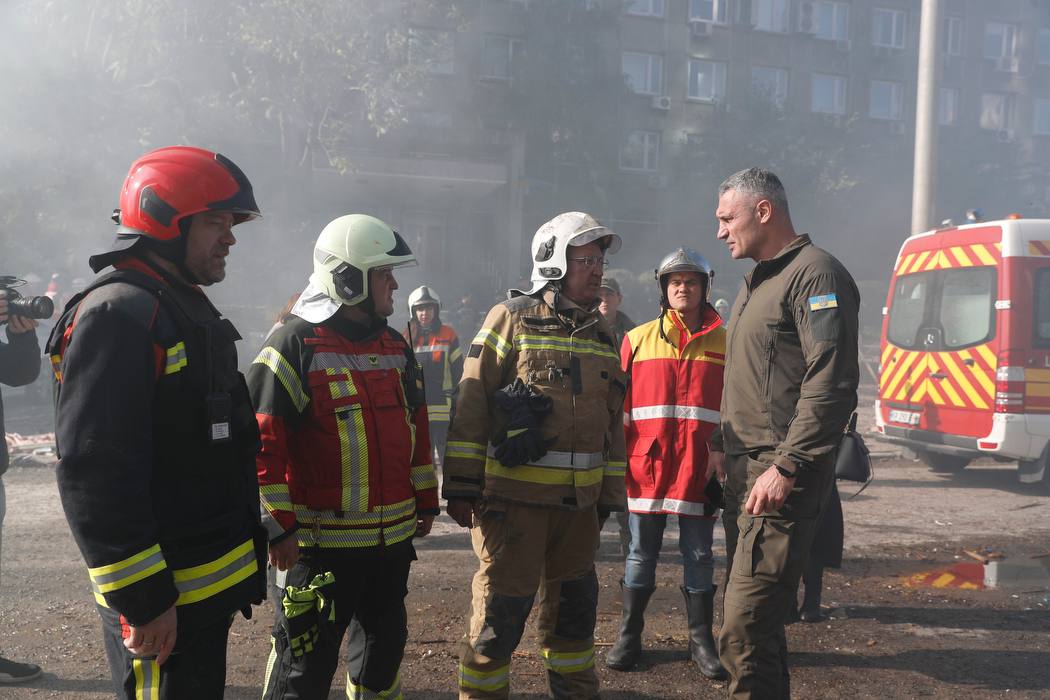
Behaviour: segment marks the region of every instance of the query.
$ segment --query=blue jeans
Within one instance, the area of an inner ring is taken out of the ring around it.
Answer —
[[[667,514],[640,514],[632,512],[628,515],[631,536],[630,549],[625,568],[624,586],[634,589],[652,589],[655,585],[655,573],[667,519]],[[690,592],[707,592],[713,590],[713,575],[714,569],[712,549],[714,520],[709,518],[680,517],[678,518],[679,530],[679,547],[683,560],[683,586]]]

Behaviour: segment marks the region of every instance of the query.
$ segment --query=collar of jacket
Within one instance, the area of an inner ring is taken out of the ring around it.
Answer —
[[[370,326],[348,319],[338,313],[320,324],[325,326],[351,341],[360,342],[373,340],[383,334],[388,327],[386,319],[375,320]]]
[[[701,317],[701,327],[694,333],[689,331],[679,311],[671,309],[664,310],[664,315],[679,331],[679,338],[685,337],[685,342],[679,344],[671,342],[674,346],[680,349],[696,338],[705,335],[724,323],[715,310],[705,302]]]
[[[812,244],[809,234],[800,234],[771,259],[760,261],[754,267],[745,277],[748,287],[772,276],[785,267],[797,254],[803,248]]]
[[[552,310],[558,318],[568,325],[582,325],[589,322],[598,313],[597,309],[600,303],[599,298],[587,307],[582,307],[569,299],[555,289],[548,288],[542,292],[542,298],[548,308]]]

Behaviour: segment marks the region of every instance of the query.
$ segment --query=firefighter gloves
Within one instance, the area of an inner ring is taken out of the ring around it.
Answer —
[[[331,571],[315,576],[308,586],[302,588],[294,586],[287,586],[282,604],[289,644],[293,656],[298,659],[313,650],[322,633],[327,630],[327,624],[335,621],[335,606],[334,599],[326,594],[325,588],[335,583],[335,576]]]
[[[532,462],[539,459],[545,455],[549,446],[553,441],[544,440],[539,431],[540,421],[552,411],[552,400],[526,384],[520,378],[516,378],[514,382],[495,392],[493,396],[497,406],[508,415],[508,421],[503,431],[497,435],[495,457],[504,467],[511,467]]]

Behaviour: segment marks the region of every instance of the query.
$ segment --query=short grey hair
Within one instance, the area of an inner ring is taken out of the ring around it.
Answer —
[[[789,215],[788,202],[785,189],[780,179],[771,171],[756,167],[752,167],[735,173],[727,178],[720,184],[718,192],[720,198],[725,192],[732,190],[753,195],[760,199],[768,199],[773,205],[774,209],[781,210],[784,214]]]

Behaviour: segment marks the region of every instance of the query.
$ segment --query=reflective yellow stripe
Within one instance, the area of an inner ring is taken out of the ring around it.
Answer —
[[[252,364],[261,364],[269,368],[275,375],[281,383],[298,411],[302,413],[310,399],[302,388],[301,381],[288,361],[274,348],[269,346],[263,348]]]
[[[298,520],[303,523],[317,523],[322,526],[371,525],[379,525],[400,520],[414,513],[416,501],[414,497],[403,501],[378,507],[374,512],[355,512],[339,514],[333,511],[317,511],[298,504],[292,505]]]
[[[107,593],[120,589],[145,578],[166,568],[166,563],[158,543],[145,550],[116,563],[88,569],[93,588],[99,593]]]
[[[329,367],[324,370],[328,376],[345,375],[345,379],[337,380],[330,379],[328,383],[331,398],[336,399],[346,398],[357,395],[358,391],[352,377],[350,368],[333,368]]]
[[[410,471],[410,476],[414,489],[417,491],[433,488],[437,488],[437,484],[436,475],[432,463],[420,466],[412,467]]]
[[[984,265],[996,265],[995,257],[981,244],[975,244],[970,247],[972,252],[975,254]],[[999,248],[999,244],[996,244],[995,248]]]
[[[400,673],[398,672],[395,677],[394,681],[388,689],[377,692],[373,691],[362,685],[353,684],[348,672],[346,684],[346,695],[349,700],[402,700],[403,698]]]
[[[458,347],[450,353],[449,358],[450,362],[454,363],[463,357],[462,353],[461,348]]]
[[[626,462],[613,461],[609,461],[605,468],[605,477],[616,476],[624,476],[626,472]]]
[[[187,360],[186,351],[184,343],[180,341],[170,348],[166,348],[166,362],[164,374],[168,375],[176,373],[187,366]]]
[[[484,672],[469,668],[461,663],[459,667],[459,687],[491,692],[498,691],[509,684],[509,677],[510,663],[492,671]]]
[[[280,510],[284,511],[288,511],[292,510],[289,489],[287,484],[271,484],[260,486],[260,494],[262,502],[268,511]]]
[[[571,351],[577,354],[588,354],[618,360],[618,356],[610,346],[594,341],[583,339],[570,340],[566,337],[560,337],[524,334],[515,335],[515,344],[520,352],[530,350],[549,350],[567,352]]]
[[[317,528],[315,533],[313,528],[300,528],[297,534],[299,544],[304,547],[317,546],[324,548],[348,548],[377,546],[382,542],[389,545],[403,541],[414,535],[416,528],[416,521],[414,517],[399,523],[377,527],[359,528],[354,530],[327,528],[323,525]]]
[[[132,658],[133,673],[135,678],[135,700],[159,700],[160,678],[160,669],[156,659],[148,659]]]
[[[482,461],[486,460],[486,453],[487,449],[485,444],[462,441],[448,441],[446,448],[446,458],[452,457]]]
[[[340,445],[341,469],[341,509],[345,511],[368,512],[369,484],[369,450],[363,412],[358,405],[357,410],[349,410],[336,415],[337,429]]]
[[[560,674],[566,674],[575,673],[592,668],[594,664],[594,647],[592,646],[582,651],[564,652],[555,652],[546,647],[541,650],[545,667],[550,671]]]
[[[253,541],[248,540],[216,560],[198,566],[174,570],[173,575],[179,594],[175,605],[184,605],[198,602],[228,589],[254,574],[259,568],[255,557]]]
[[[61,382],[62,378],[61,367],[62,356],[59,354],[52,354],[50,358],[54,375],[57,381]]]
[[[482,328],[473,339],[473,344],[481,344],[487,346],[497,354],[497,358],[502,361],[512,348],[510,344],[494,330]]]
[[[492,476],[519,481],[548,485],[566,485],[587,486],[599,483],[604,476],[605,469],[603,465],[588,470],[541,467],[520,465],[508,468],[503,466],[499,461],[491,458],[486,460],[485,473]]]

